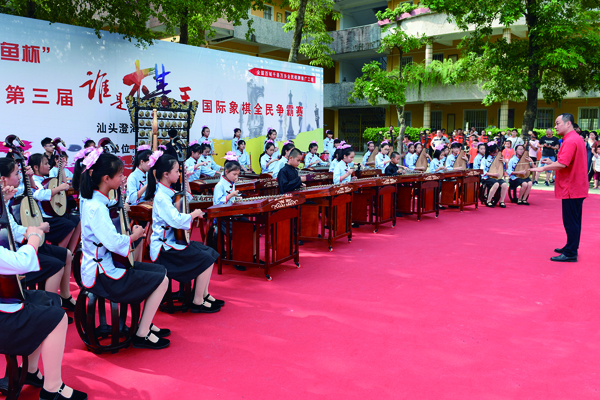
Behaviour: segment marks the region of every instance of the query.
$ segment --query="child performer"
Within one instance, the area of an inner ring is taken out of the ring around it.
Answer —
[[[422,143],[418,141],[415,145],[415,157],[414,155],[415,165],[414,170],[421,171],[426,171],[427,167],[416,167],[416,162],[424,148]],[[425,156],[429,162],[431,159],[429,155],[425,149]]]
[[[478,142],[477,147],[477,154],[474,159],[472,166],[472,169],[483,169],[482,163],[485,159],[486,147],[487,147],[485,143]]]
[[[380,152],[376,157],[375,162],[375,166],[376,168],[381,170],[383,174],[387,165],[390,161],[390,159],[388,155],[390,148],[389,141],[385,140],[381,142],[380,148]]]
[[[517,165],[525,150],[523,145],[520,144],[515,147],[516,153],[510,160],[506,172],[509,178],[510,185],[510,189],[515,189],[519,187],[521,188],[519,192],[517,204],[520,205],[530,205],[527,201],[532,187],[533,185],[529,176],[529,172],[522,174],[515,172]],[[531,167],[535,167],[529,155],[526,155],[522,162],[528,163]]]
[[[282,150],[282,156],[279,160],[274,170],[272,175],[275,180],[278,176],[279,172],[288,162],[289,152],[290,154],[291,150],[295,148],[294,144],[289,142],[286,142],[283,147]]]
[[[316,166],[326,166],[328,163],[321,160],[318,154],[318,145],[316,141],[312,141],[309,145],[308,152],[305,156],[304,160],[304,164],[305,168],[308,168]]]
[[[267,143],[272,142],[274,145],[274,153],[273,157],[279,160],[280,156],[279,150],[276,144],[277,135],[277,131],[275,129],[269,128],[268,127],[267,134],[264,144],[264,151],[266,151],[266,149]]]
[[[327,130],[325,139],[323,141],[323,151],[326,152],[331,155],[334,151],[334,141],[333,137],[334,133],[330,130]]]
[[[232,150],[234,152],[238,150],[238,143],[241,137],[241,129],[239,128],[235,128],[234,131],[234,136],[232,140],[231,148],[231,152]]]
[[[84,170],[81,177],[81,196],[86,199],[82,208],[82,247],[81,276],[83,285],[95,294],[115,302],[133,304],[144,302],[144,308],[137,331],[133,338],[132,343],[134,348],[162,349],[170,346],[170,341],[163,338],[171,333],[166,329],[160,329],[153,325],[152,321],[168,286],[165,267],[158,264],[135,262],[133,268],[127,269],[113,261],[112,253],[127,256],[131,250],[131,243],[141,238],[145,230],[139,225],[133,226],[131,237],[117,232],[107,207],[109,202],[108,193],[120,187],[123,178],[123,163],[115,154],[103,153],[101,148],[93,151],[83,160]]]
[[[84,400],[88,398],[86,393],[75,390],[65,385],[62,380],[61,367],[65,344],[67,329],[67,318],[65,311],[61,309],[61,303],[58,295],[44,291],[24,291],[24,302],[12,303],[11,304],[0,302],[0,353],[8,355],[28,355],[28,369],[24,383],[42,389],[39,396],[39,400]],[[28,243],[14,252],[0,246],[0,274],[13,276],[30,273],[39,269],[39,265],[36,256],[36,250],[41,243],[42,230],[37,227],[27,227],[25,236]],[[40,354],[43,360],[45,376],[41,375],[38,367]]]
[[[274,170],[279,160],[279,159],[274,156],[275,148],[274,143],[270,141],[265,144],[265,150],[260,157],[261,171],[263,174],[268,173],[272,173]]]
[[[52,142],[52,138],[46,137],[41,142],[41,144],[45,151],[43,155],[48,161],[50,168],[54,167],[56,164],[56,160],[54,156],[54,150],[55,148]]]
[[[245,151],[246,143],[244,140],[240,139],[238,143],[238,147],[236,151],[234,152],[237,156],[238,160],[237,160],[241,167],[245,172],[252,172],[252,168],[249,154]]]
[[[203,142],[200,146],[201,155],[199,158],[200,171],[200,175],[206,175],[212,177],[218,178],[220,175],[221,167],[215,163],[211,155],[210,156],[211,151],[210,142]]]
[[[210,155],[217,155],[214,151],[214,145],[212,139],[213,138],[209,138],[210,133],[210,129],[206,126],[204,126],[203,125],[201,134],[202,136],[202,143],[208,143],[210,147]]]
[[[96,146],[96,145],[95,141],[89,138],[87,138],[83,141],[84,143],[84,149],[91,147],[95,148]]]
[[[208,292],[208,288],[213,266],[219,255],[215,250],[195,241],[190,241],[189,246],[176,243],[174,229],[190,230],[192,226],[193,220],[203,216],[203,212],[198,209],[189,214],[181,214],[173,204],[173,197],[176,192],[170,187],[180,180],[179,164],[175,158],[169,155],[163,155],[161,151],[155,151],[150,158],[150,164],[151,168],[148,174],[148,188],[144,199],[153,200],[153,219],[150,249],[151,260],[165,266],[169,278],[185,284],[195,279],[195,293],[190,309],[194,313],[213,313],[219,311],[224,302],[213,298]],[[187,195],[191,200],[190,188],[185,188]]]
[[[289,152],[287,165],[286,163],[279,172],[278,177],[279,193],[283,194],[294,191],[301,187],[305,187],[306,176],[299,176],[297,169],[301,161],[302,154],[298,148],[292,148]],[[283,151],[285,151],[286,144]]]
[[[329,163],[331,164],[335,158],[334,154],[336,149],[342,144],[342,140],[338,138],[337,138],[333,140],[333,145],[334,146],[330,147],[331,152],[330,150],[329,155]]]
[[[44,221],[49,223],[50,229],[46,236],[46,240],[58,244],[58,246],[67,248],[73,253],[78,242],[81,230],[79,218],[67,212],[62,216],[57,216],[53,217],[44,213],[41,203],[41,201],[49,201],[55,195],[70,188],[70,184],[65,182],[53,189],[44,189],[43,184],[44,179],[48,174],[50,169],[47,158],[38,153],[32,155],[29,159],[29,164],[32,168],[34,173],[33,179],[38,189],[32,195],[38,202]]]
[[[185,166],[187,171],[191,174],[188,179],[191,181],[198,180],[201,174],[202,162],[199,162],[200,156],[202,152],[202,147],[195,140],[189,143],[187,154],[190,156],[185,162]],[[208,153],[208,149],[206,152]]]
[[[432,161],[429,165],[429,169],[428,172],[431,173],[436,173],[444,170],[445,168],[443,161],[442,162],[444,151],[445,153],[445,145],[443,144],[438,144],[434,152]]]
[[[338,152],[338,161],[335,167],[333,177],[333,183],[336,184],[346,183],[351,181],[353,171],[352,166],[355,153],[351,145],[346,144],[339,147]]]
[[[462,145],[461,144],[457,142],[453,142],[450,147],[451,154],[446,158],[445,164],[446,170],[450,171],[454,169],[453,165],[457,159],[462,147]],[[462,158],[464,160],[468,163],[469,159],[465,154]],[[458,168],[461,169],[465,169],[463,168]]]
[[[394,176],[399,174],[399,169],[404,169],[405,170],[409,168],[399,165],[400,161],[400,154],[395,151],[391,153],[390,160],[385,169],[384,174],[386,176]]]
[[[68,182],[72,181],[73,175],[71,171],[64,167],[63,172],[64,170],[64,175],[65,181],[69,181]],[[63,166],[67,167],[66,166],[68,163],[68,155],[65,151],[61,151],[61,157]],[[58,175],[58,164],[52,168],[51,169],[49,173],[49,177],[57,177]]]
[[[411,142],[409,142],[407,146],[407,153],[404,157],[404,163],[408,170],[414,170],[415,168],[416,161],[418,157],[418,156],[415,152],[415,144]]]
[[[367,152],[364,155],[362,161],[362,165],[366,167],[368,166],[372,166],[376,165],[374,161],[370,162],[368,162],[369,157],[370,157],[374,150],[375,144],[371,141],[370,140],[367,144],[368,148]]]
[[[149,169],[149,158],[152,153],[149,145],[140,145],[136,152],[134,162],[134,171],[127,177],[127,202],[131,205],[136,205],[143,201],[143,197],[147,188],[147,173]]]
[[[490,174],[489,171],[495,157],[499,151],[497,144],[494,142],[488,142],[486,146],[486,157],[482,164],[484,172],[481,177],[483,183],[489,188],[486,205],[488,207],[495,207],[492,201],[498,188],[501,187],[501,194],[499,204],[500,208],[506,208],[505,201],[505,197],[509,186],[504,181],[502,176],[498,176],[498,174]]]

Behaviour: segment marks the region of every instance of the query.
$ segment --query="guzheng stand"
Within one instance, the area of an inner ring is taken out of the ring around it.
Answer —
[[[217,219],[217,248],[221,255],[218,261],[218,273],[222,274],[222,264],[264,268],[266,278],[271,281],[270,269],[292,259],[299,268],[299,206],[304,203],[305,199],[297,195],[284,195],[271,197],[243,199],[231,205],[220,205],[211,207],[207,210],[206,219]],[[261,236],[255,234],[262,231],[263,248],[260,247]],[[240,217],[247,217],[248,221],[240,220]],[[230,229],[220,229],[224,225]]]
[[[353,194],[352,205],[352,222],[359,224],[369,224],[375,226],[374,233],[377,233],[380,225],[391,221],[394,228],[396,224],[396,178],[383,176],[381,177],[365,178],[354,180],[351,182],[358,191]]]
[[[459,207],[461,212],[463,211],[465,206],[469,206],[474,205],[477,210],[480,186],[480,180],[481,170],[472,170],[468,169],[466,170],[450,171],[443,174],[444,178],[441,189],[441,200],[439,204],[452,207]]]
[[[417,214],[417,221],[420,221],[422,215],[430,213],[436,213],[436,219],[439,215],[439,201],[440,185],[439,183],[442,178],[440,174],[433,174],[425,173],[419,176],[410,175],[410,178],[404,179],[400,179],[397,188],[397,211],[402,214]]]
[[[305,197],[306,201],[300,208],[300,240],[328,241],[329,246],[329,251],[333,251],[333,242],[343,237],[347,237],[350,243],[352,239],[352,202],[354,187],[350,182],[346,184],[308,187],[292,193]]]

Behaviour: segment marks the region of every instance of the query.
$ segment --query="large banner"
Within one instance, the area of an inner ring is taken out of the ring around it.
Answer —
[[[322,137],[323,103],[323,74],[321,68],[159,41],[143,50],[116,34],[104,33],[100,39],[89,29],[0,14],[0,113],[2,124],[0,140],[12,132],[24,140],[31,152],[42,152],[41,140],[45,137],[62,137],[70,153],[78,151],[87,137],[97,140],[108,135],[119,148],[120,155],[129,158],[136,138],[124,98],[130,95],[151,98],[164,95],[182,101],[198,100],[199,106],[190,134],[190,140],[200,139],[202,126],[208,126],[213,139],[231,140],[234,128],[241,128],[243,139],[264,137],[269,126],[277,130],[279,140],[295,139],[303,132],[302,139]],[[262,152],[262,140],[256,139],[249,148]],[[254,165],[259,155],[252,154]],[[225,151],[226,144],[217,140]]]

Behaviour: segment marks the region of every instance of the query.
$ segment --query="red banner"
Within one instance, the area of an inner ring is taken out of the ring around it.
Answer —
[[[253,75],[258,76],[274,78],[288,80],[304,82],[315,83],[317,79],[313,76],[299,74],[270,70],[259,68],[254,68],[249,70]]]

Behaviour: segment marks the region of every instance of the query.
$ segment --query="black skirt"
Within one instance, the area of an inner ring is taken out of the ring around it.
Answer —
[[[44,222],[48,222],[50,226],[49,232],[46,235],[46,240],[54,244],[58,244],[72,231],[76,228],[80,221],[79,217],[75,216],[71,214],[66,213],[62,217],[43,218]]]
[[[44,243],[38,250],[38,258],[40,266],[40,271],[29,272],[25,274],[27,285],[40,283],[53,276],[61,270],[66,265],[67,249],[60,247],[51,245]]]
[[[88,289],[92,293],[114,302],[129,304],[137,304],[147,299],[162,282],[166,273],[165,267],[158,264],[139,262],[134,262],[134,268],[126,270],[125,274],[119,279],[114,279],[107,276],[103,273],[98,273],[96,279],[94,286]]]
[[[156,261],[167,268],[167,276],[172,279],[184,284],[189,282],[202,273],[215,263],[219,256],[218,252],[213,249],[195,241],[191,241],[189,245],[183,250],[170,249],[168,250],[162,249]]]
[[[514,180],[510,180],[510,187],[511,189],[518,188],[522,183],[529,182],[532,180],[528,177],[529,178],[515,178]]]
[[[494,184],[498,183],[500,185],[504,184],[506,182],[502,179],[487,178],[481,182],[489,188],[491,188]]]
[[[60,322],[65,314],[61,306],[61,300],[58,294],[41,291],[25,291],[25,302],[22,309],[14,313],[10,313],[0,312],[0,354],[13,355],[29,355],[35,351],[46,338],[56,327]]]

